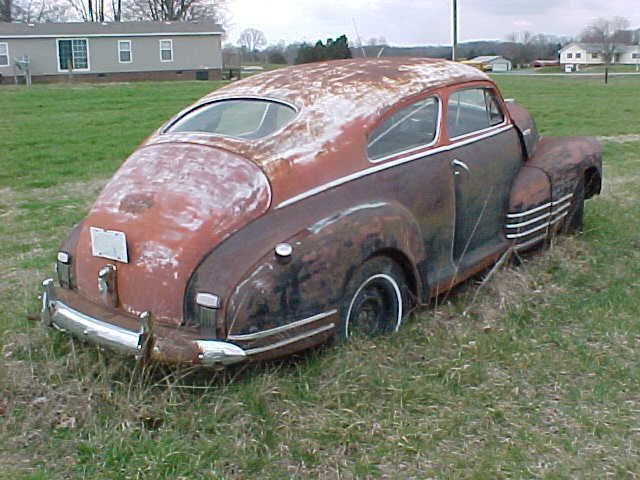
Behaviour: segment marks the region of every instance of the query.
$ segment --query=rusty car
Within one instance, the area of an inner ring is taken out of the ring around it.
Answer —
[[[342,60],[288,67],[250,77],[214,91],[170,119],[137,148],[106,185],[84,219],[73,230],[57,252],[56,278],[43,281],[41,321],[92,343],[129,353],[142,361],[218,367],[279,357],[313,347],[330,340],[397,332],[409,311],[492,265],[507,252],[522,251],[544,244],[556,233],[581,229],[585,200],[600,192],[602,173],[600,144],[590,137],[541,137],[529,112],[513,101],[505,101],[495,83],[483,71],[440,59],[382,58]]]

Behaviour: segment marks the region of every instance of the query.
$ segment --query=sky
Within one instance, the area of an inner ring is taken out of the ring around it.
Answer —
[[[451,40],[451,0],[229,0],[230,23],[228,27],[228,42],[235,43],[244,28],[256,28],[264,32],[269,43],[303,41],[314,42],[319,39],[334,38],[344,33],[351,39],[356,39],[354,20],[360,37],[365,44],[368,39],[382,37],[391,45],[428,45],[449,44]],[[482,40],[504,40],[509,33],[527,30],[532,32],[574,37],[578,35],[586,24],[598,17],[622,16],[628,18],[633,27],[640,28],[640,11],[637,7],[639,0],[458,0],[459,20],[459,41]]]

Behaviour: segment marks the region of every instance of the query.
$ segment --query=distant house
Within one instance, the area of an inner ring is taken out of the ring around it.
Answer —
[[[0,83],[11,83],[17,70],[16,63],[27,60],[34,81],[49,82],[64,81],[70,78],[86,81],[119,81],[142,80],[197,79],[219,78],[222,67],[222,53],[221,44],[223,28],[212,22],[116,22],[112,23],[54,23],[36,24],[0,23]]]
[[[484,71],[501,72],[510,71],[512,68],[512,62],[505,58],[501,56],[479,56],[462,62],[476,67]]]
[[[565,71],[570,71],[579,70],[582,66],[599,65],[604,63],[602,46],[598,44],[573,42],[565,46],[560,51],[560,64],[564,67]],[[612,62],[614,64],[640,64],[640,45],[621,45],[616,47]]]

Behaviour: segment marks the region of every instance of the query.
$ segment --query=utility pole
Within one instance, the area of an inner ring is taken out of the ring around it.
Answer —
[[[453,4],[452,3],[453,21],[453,26],[452,30],[453,30],[452,53],[452,61],[456,61],[457,38],[458,33],[457,30],[458,23],[457,20],[457,0],[452,0]]]

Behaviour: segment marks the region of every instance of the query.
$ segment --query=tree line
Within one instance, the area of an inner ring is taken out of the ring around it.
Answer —
[[[81,21],[90,22],[111,22],[144,20],[159,21],[179,21],[210,20],[223,23],[226,18],[226,0],[0,0],[0,22],[9,22],[38,23],[51,22]]]

